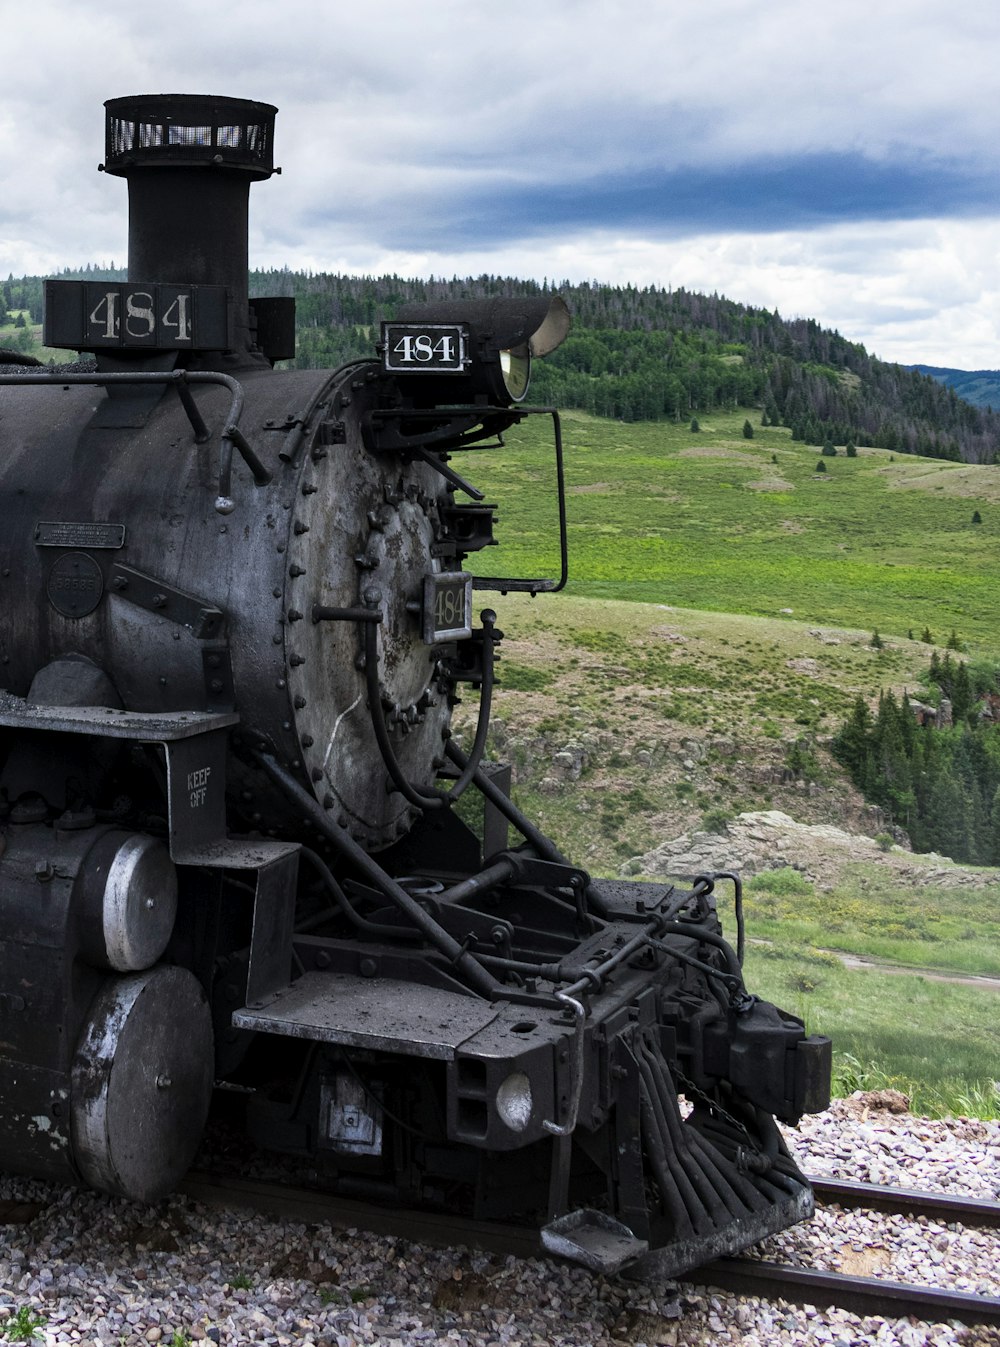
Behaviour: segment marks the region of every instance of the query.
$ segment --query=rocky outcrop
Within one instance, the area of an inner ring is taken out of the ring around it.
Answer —
[[[892,867],[901,881],[950,887],[977,885],[1000,881],[1000,871],[994,868],[962,867],[935,853],[915,854],[897,844],[884,851],[888,841],[848,832],[832,825],[801,824],[779,810],[742,813],[727,824],[722,832],[692,831],[665,842],[653,850],[626,863],[621,872],[656,877],[684,877],[713,870],[736,870],[746,878],[763,871],[791,867],[822,887],[834,883],[849,863],[871,861]]]

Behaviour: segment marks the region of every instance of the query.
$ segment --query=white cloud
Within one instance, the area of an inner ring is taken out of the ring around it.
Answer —
[[[38,272],[126,255],[125,188],[93,172],[103,150],[103,99],[142,91],[216,92],[271,101],[280,106],[275,142],[284,177],[253,189],[251,255],[258,264],[447,274],[481,271],[687,286],[818,318],[891,358],[997,366],[997,219],[842,225],[765,234],[711,232],[693,204],[687,238],[654,240],[627,231],[611,205],[601,232],[569,219],[554,236],[543,218],[524,222],[518,244],[509,243],[511,220],[477,250],[390,251],[378,242],[379,222],[394,212],[421,226],[421,239],[443,238],[466,201],[480,208],[507,185],[582,185],[596,173],[733,166],[734,181],[759,159],[810,154],[864,155],[892,174],[895,166],[967,163],[986,178],[1000,166],[1000,100],[993,96],[1000,7],[966,6],[960,16],[931,0],[845,0],[826,8],[791,0],[703,0],[699,6],[651,5],[645,0],[513,0],[489,8],[457,0],[382,0],[377,9],[270,0],[173,0],[169,7],[124,0],[38,0],[5,10],[0,95],[0,273]]]
[[[393,272],[412,276],[491,273],[572,282],[598,280],[613,284],[652,285],[718,293],[747,304],[779,310],[783,317],[810,317],[863,345],[885,360],[973,368],[1000,367],[1000,221],[976,222],[944,220],[873,226],[846,225],[794,234],[716,234],[661,242],[607,233],[580,234],[556,243],[544,238],[507,248],[454,254],[382,252],[373,259],[349,249],[336,258],[337,269]],[[305,256],[300,264],[321,270],[319,256]]]

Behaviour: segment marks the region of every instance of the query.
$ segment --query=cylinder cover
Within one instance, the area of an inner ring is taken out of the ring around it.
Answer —
[[[79,1042],[72,1075],[71,1125],[74,1160],[85,1182],[99,1190],[143,1201],[155,1201],[173,1189],[191,1163],[207,1116],[213,1084],[213,1039],[210,1009],[198,980],[186,968],[161,966],[145,972],[109,980],[96,997]]]

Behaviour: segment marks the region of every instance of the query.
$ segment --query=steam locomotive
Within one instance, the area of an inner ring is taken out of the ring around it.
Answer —
[[[374,357],[331,372],[274,369],[294,352],[294,300],[248,298],[247,217],[250,183],[272,176],[275,108],[263,102],[156,94],[107,102],[105,172],[127,179],[130,200],[128,281],[47,281],[44,341],[93,358],[44,371],[7,352],[0,376],[0,1168],[153,1201],[177,1185],[198,1149],[213,1101],[224,1100],[257,1145],[303,1159],[321,1185],[375,1202],[466,1212],[482,1220],[531,1223],[544,1248],[605,1272],[636,1264],[669,1276],[808,1216],[813,1198],[774,1124],[827,1106],[831,1045],[745,988],[739,875],[701,874],[684,886],[595,879],[570,861],[510,800],[510,770],[485,758],[499,631],[491,609],[474,612],[476,591],[556,591],[567,579],[559,415],[526,404],[531,361],[556,348],[570,326],[565,304],[555,296],[412,306],[381,325]],[[563,569],[557,578],[482,578],[465,566],[494,541],[495,508],[474,484],[471,451],[502,453],[503,434],[534,414],[552,421]],[[464,750],[450,728],[459,692],[479,691],[478,723]],[[721,936],[716,888],[735,909],[736,948]]]

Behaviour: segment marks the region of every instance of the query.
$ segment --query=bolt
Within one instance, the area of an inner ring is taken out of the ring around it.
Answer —
[[[157,593],[153,595],[151,602],[154,609],[164,608],[167,604],[167,596],[162,593]]]
[[[156,1089],[163,1090],[169,1089],[172,1085],[172,1079],[165,1073],[160,1073],[156,1079]]]
[[[41,883],[50,881],[54,877],[55,873],[54,867],[50,861],[46,860],[37,862],[34,868],[34,872],[36,880]]]
[[[363,958],[359,964],[359,972],[361,976],[368,978],[374,977],[377,972],[377,964],[375,960],[371,958]]]
[[[114,577],[112,584],[113,588],[117,591],[123,591],[128,588],[129,582],[126,577],[119,575]]]

